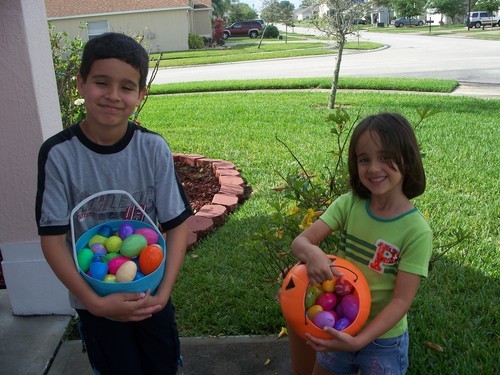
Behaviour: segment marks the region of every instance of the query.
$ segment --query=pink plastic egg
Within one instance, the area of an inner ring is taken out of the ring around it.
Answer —
[[[333,310],[337,302],[337,299],[334,293],[326,292],[317,298],[316,303],[317,304],[321,306],[325,311],[329,310]]]
[[[147,245],[157,244],[158,242],[158,233],[154,230],[150,228],[139,228],[133,233],[135,234],[139,234],[145,237],[147,241]]]
[[[108,268],[108,273],[111,274],[115,275],[117,271],[125,262],[130,261],[130,259],[125,257],[119,256],[114,258],[113,258],[109,261]]]

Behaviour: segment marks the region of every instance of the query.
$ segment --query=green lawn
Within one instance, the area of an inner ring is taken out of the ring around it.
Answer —
[[[165,136],[174,152],[199,154],[234,162],[253,189],[253,195],[218,229],[189,253],[173,294],[177,310],[178,325],[182,336],[222,335],[277,334],[285,323],[274,297],[278,285],[268,281],[261,261],[267,251],[252,235],[267,227],[272,204],[279,196],[271,188],[284,184],[276,172],[285,173],[297,169],[297,164],[275,137],[283,139],[309,171],[321,171],[332,162],[333,138],[330,133],[331,125],[325,121],[327,114],[328,93],[305,91],[246,91],[202,94],[150,96],[139,118],[145,126]],[[494,374],[499,367],[498,315],[499,295],[498,221],[500,214],[498,178],[500,161],[499,121],[500,101],[432,95],[340,91],[336,102],[354,115],[359,111],[362,116],[383,111],[396,111],[406,115],[413,124],[417,121],[416,109],[426,107],[440,110],[438,114],[425,120],[417,132],[425,157],[424,162],[428,180],[427,192],[413,202],[424,212],[428,213],[431,226],[437,235],[435,246],[438,254],[440,244],[450,241],[454,230],[461,228],[469,233],[469,239],[452,250],[436,263],[428,278],[423,283],[410,313],[410,374],[464,374],[475,373]],[[442,352],[431,348],[426,342],[438,344],[443,348]]]

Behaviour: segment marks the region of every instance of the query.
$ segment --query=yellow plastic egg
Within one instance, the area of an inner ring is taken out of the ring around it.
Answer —
[[[131,261],[128,261],[124,263],[118,269],[116,273],[116,281],[119,282],[128,282],[133,281],[136,275],[137,271],[137,266],[135,262]]]

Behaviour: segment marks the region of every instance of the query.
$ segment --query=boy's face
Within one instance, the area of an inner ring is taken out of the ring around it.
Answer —
[[[119,126],[126,126],[129,118],[142,100],[146,92],[146,88],[139,90],[140,72],[130,65],[118,59],[111,58],[109,59],[102,59],[94,61],[85,82],[80,75],[77,76],[78,84],[78,92],[84,98],[87,111],[87,122],[88,126],[104,129],[113,128]]]

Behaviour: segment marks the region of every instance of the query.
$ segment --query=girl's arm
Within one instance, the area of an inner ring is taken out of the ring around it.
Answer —
[[[330,327],[325,327],[325,331],[331,335],[332,339],[325,340],[316,338],[306,333],[308,339],[308,343],[315,351],[358,351],[389,330],[398,322],[399,322],[408,311],[416,295],[420,282],[421,276],[405,272],[400,270],[397,276],[393,296],[389,304],[357,335],[353,337],[348,334],[338,331]]]
[[[305,263],[311,284],[320,283],[323,281],[332,279],[334,275],[339,276],[343,276],[338,270],[332,271],[331,265],[332,263],[322,249],[316,245],[333,232],[331,229],[322,219],[316,221],[293,240],[291,247],[292,252],[296,258]]]

